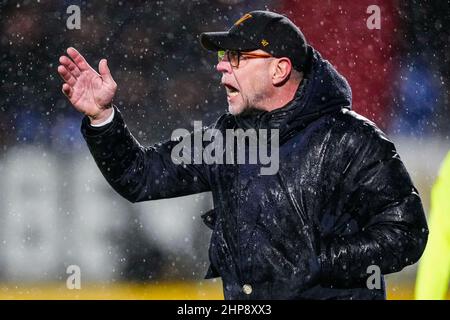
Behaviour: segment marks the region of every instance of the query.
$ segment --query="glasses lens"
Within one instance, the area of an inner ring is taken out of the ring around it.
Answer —
[[[228,58],[230,62],[233,67],[238,67],[239,63],[239,52],[237,51],[228,51]]]
[[[221,62],[226,57],[233,67],[237,67],[239,64],[239,52],[237,51],[230,51],[220,50],[217,52],[218,58],[218,62]]]
[[[220,50],[217,52],[218,56],[218,62],[221,62],[225,56],[225,52],[224,50]]]

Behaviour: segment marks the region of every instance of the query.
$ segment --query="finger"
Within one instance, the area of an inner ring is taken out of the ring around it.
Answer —
[[[91,69],[90,65],[87,62],[83,56],[74,48],[73,47],[69,47],[67,50],[67,52],[70,57],[74,61],[76,65],[79,69],[81,71],[83,71]]]
[[[70,99],[72,96],[73,91],[72,87],[71,87],[66,83],[64,83],[62,87],[62,91],[64,95],[65,95]]]
[[[67,68],[72,74],[75,78],[77,78],[81,75],[81,71],[79,69],[71,59],[65,56],[61,56],[59,59],[59,62]]]
[[[63,80],[71,86],[74,86],[76,82],[76,80],[75,78],[65,66],[59,65],[57,69],[59,73]]]
[[[105,59],[101,59],[99,63],[99,72],[104,82],[109,85],[113,85],[115,83],[113,79],[109,68],[107,64],[107,60]]]

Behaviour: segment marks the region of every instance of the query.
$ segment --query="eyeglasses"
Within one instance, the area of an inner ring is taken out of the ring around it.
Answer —
[[[237,68],[239,67],[240,61],[241,61],[254,58],[266,58],[273,57],[273,56],[269,54],[257,53],[253,53],[243,52],[231,50],[219,50],[218,53],[218,62],[221,62],[225,57],[226,55],[227,61],[229,61],[232,67]]]

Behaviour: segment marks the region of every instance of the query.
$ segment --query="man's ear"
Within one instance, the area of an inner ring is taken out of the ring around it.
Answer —
[[[283,84],[289,79],[292,69],[292,65],[290,59],[283,57],[281,58],[276,59],[272,62],[274,63],[272,67],[272,79],[273,85],[278,86],[282,85]]]

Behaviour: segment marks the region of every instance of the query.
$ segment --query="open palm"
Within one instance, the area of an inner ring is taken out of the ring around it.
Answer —
[[[110,105],[115,94],[117,86],[111,75],[106,59],[102,59],[99,64],[99,74],[89,65],[81,54],[75,48],[68,48],[67,51],[68,56],[61,56],[59,60],[61,64],[58,68],[58,72],[65,82],[62,88],[63,93],[67,96],[72,105],[79,111],[94,119],[99,118]]]

